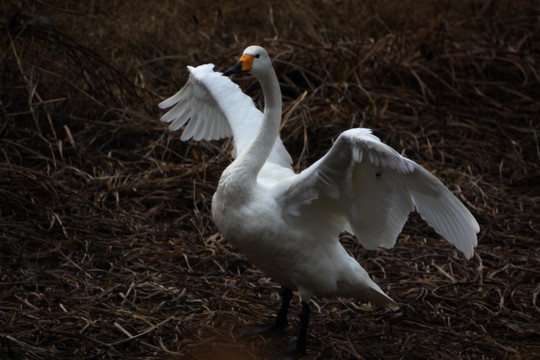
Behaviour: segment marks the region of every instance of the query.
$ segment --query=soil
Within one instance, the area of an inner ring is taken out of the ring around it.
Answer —
[[[220,72],[234,65],[242,50],[251,43],[263,45],[271,56],[283,90],[284,120],[281,135],[298,171],[320,158],[340,133],[352,127],[370,127],[381,140],[434,173],[467,205],[481,226],[476,254],[468,261],[413,213],[393,249],[364,251],[351,236],[342,234],[341,242],[401,308],[393,312],[348,298],[313,298],[307,359],[540,359],[540,282],[540,142],[540,42],[539,9],[530,1],[331,1],[95,1],[9,0],[1,3],[0,38],[0,359],[276,359],[288,349],[298,329],[299,299],[294,297],[286,337],[240,336],[239,327],[272,321],[279,306],[279,286],[252,265],[219,234],[210,217],[211,198],[222,170],[231,162],[229,141],[180,142],[181,132],[169,132],[159,119],[163,113],[156,104],[175,93],[187,79],[186,66],[212,62]],[[252,77],[233,78],[262,107],[261,89]]]

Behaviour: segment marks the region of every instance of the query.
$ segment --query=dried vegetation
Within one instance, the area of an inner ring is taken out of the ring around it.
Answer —
[[[285,339],[241,338],[235,328],[246,323],[270,321],[278,304],[278,287],[229,246],[212,224],[209,208],[218,177],[229,161],[225,142],[182,143],[160,123],[157,102],[175,92],[186,79],[185,65],[214,62],[221,70],[234,63],[244,46],[253,43],[263,44],[273,56],[283,90],[285,110],[282,136],[299,169],[322,155],[340,132],[353,126],[371,127],[382,140],[437,174],[470,208],[482,226],[476,255],[469,262],[413,215],[394,249],[366,252],[345,235],[341,239],[383,288],[403,306],[394,313],[347,299],[316,298],[310,336],[311,359],[531,359],[540,357],[539,291],[540,253],[540,165],[539,129],[540,34],[538,9],[530,1],[367,1],[360,5],[355,1],[278,2],[274,1],[87,1],[3,1],[0,39],[0,357],[9,359],[82,358],[252,359],[275,358]],[[261,104],[261,92],[252,78],[235,79]],[[290,334],[296,334],[297,321],[291,317]]]

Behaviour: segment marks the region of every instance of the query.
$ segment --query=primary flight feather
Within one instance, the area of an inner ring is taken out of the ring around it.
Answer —
[[[393,246],[407,219],[409,213],[416,210],[429,225],[464,254],[466,258],[471,258],[477,243],[478,223],[464,205],[435,177],[419,165],[404,157],[382,142],[367,129],[350,129],[341,134],[328,152],[320,160],[297,175],[292,168],[290,157],[279,136],[282,105],[279,84],[267,52],[259,45],[246,48],[238,64],[226,73],[250,72],[259,80],[264,96],[264,114],[259,111],[248,96],[226,76],[213,70],[213,64],[189,67],[190,77],[183,89],[158,105],[162,108],[173,107],[160,120],[171,123],[170,130],[177,130],[186,124],[181,140],[209,140],[232,136],[234,145],[233,162],[223,172],[212,202],[212,216],[220,232],[253,262],[284,287],[284,300],[272,329],[283,330],[292,291],[299,291],[302,300],[301,331],[293,354],[299,358],[306,352],[310,297],[314,295],[353,297],[385,307],[396,308],[397,304],[383,292],[356,260],[349,255],[338,240],[338,235],[345,230],[353,232],[360,243],[367,249]]]

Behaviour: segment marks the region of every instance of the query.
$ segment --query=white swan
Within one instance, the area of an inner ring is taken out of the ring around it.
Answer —
[[[299,174],[295,174],[291,166],[291,158],[279,138],[282,105],[280,88],[268,54],[261,46],[250,46],[243,53],[238,64],[226,73],[250,72],[259,80],[264,96],[264,114],[257,110],[251,99],[226,77],[213,71],[213,64],[189,67],[190,79],[181,91],[158,105],[162,108],[174,107],[162,117],[162,121],[171,122],[170,129],[175,131],[188,122],[181,139],[214,139],[233,135],[236,158],[223,172],[212,202],[212,216],[220,232],[254,263],[284,288],[283,303],[273,326],[273,330],[283,330],[287,323],[286,316],[293,291],[299,291],[302,300],[301,329],[294,353],[298,357],[305,355],[306,349],[310,299],[312,295],[352,297],[386,307],[397,308],[397,304],[381,290],[354,258],[349,255],[338,240],[339,233],[346,229],[353,232],[364,248],[392,247],[411,211],[417,210],[424,220],[468,258],[472,257],[477,241],[478,223],[468,210],[441,182],[422,167],[385,145],[367,129],[353,129],[343,132],[326,155]]]

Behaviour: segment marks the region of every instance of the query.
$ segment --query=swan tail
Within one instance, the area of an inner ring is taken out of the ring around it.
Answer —
[[[399,306],[396,302],[387,295],[383,293],[379,288],[379,290],[370,288],[367,293],[362,294],[362,296],[367,298],[370,302],[380,307],[389,308],[393,310],[398,310]]]

